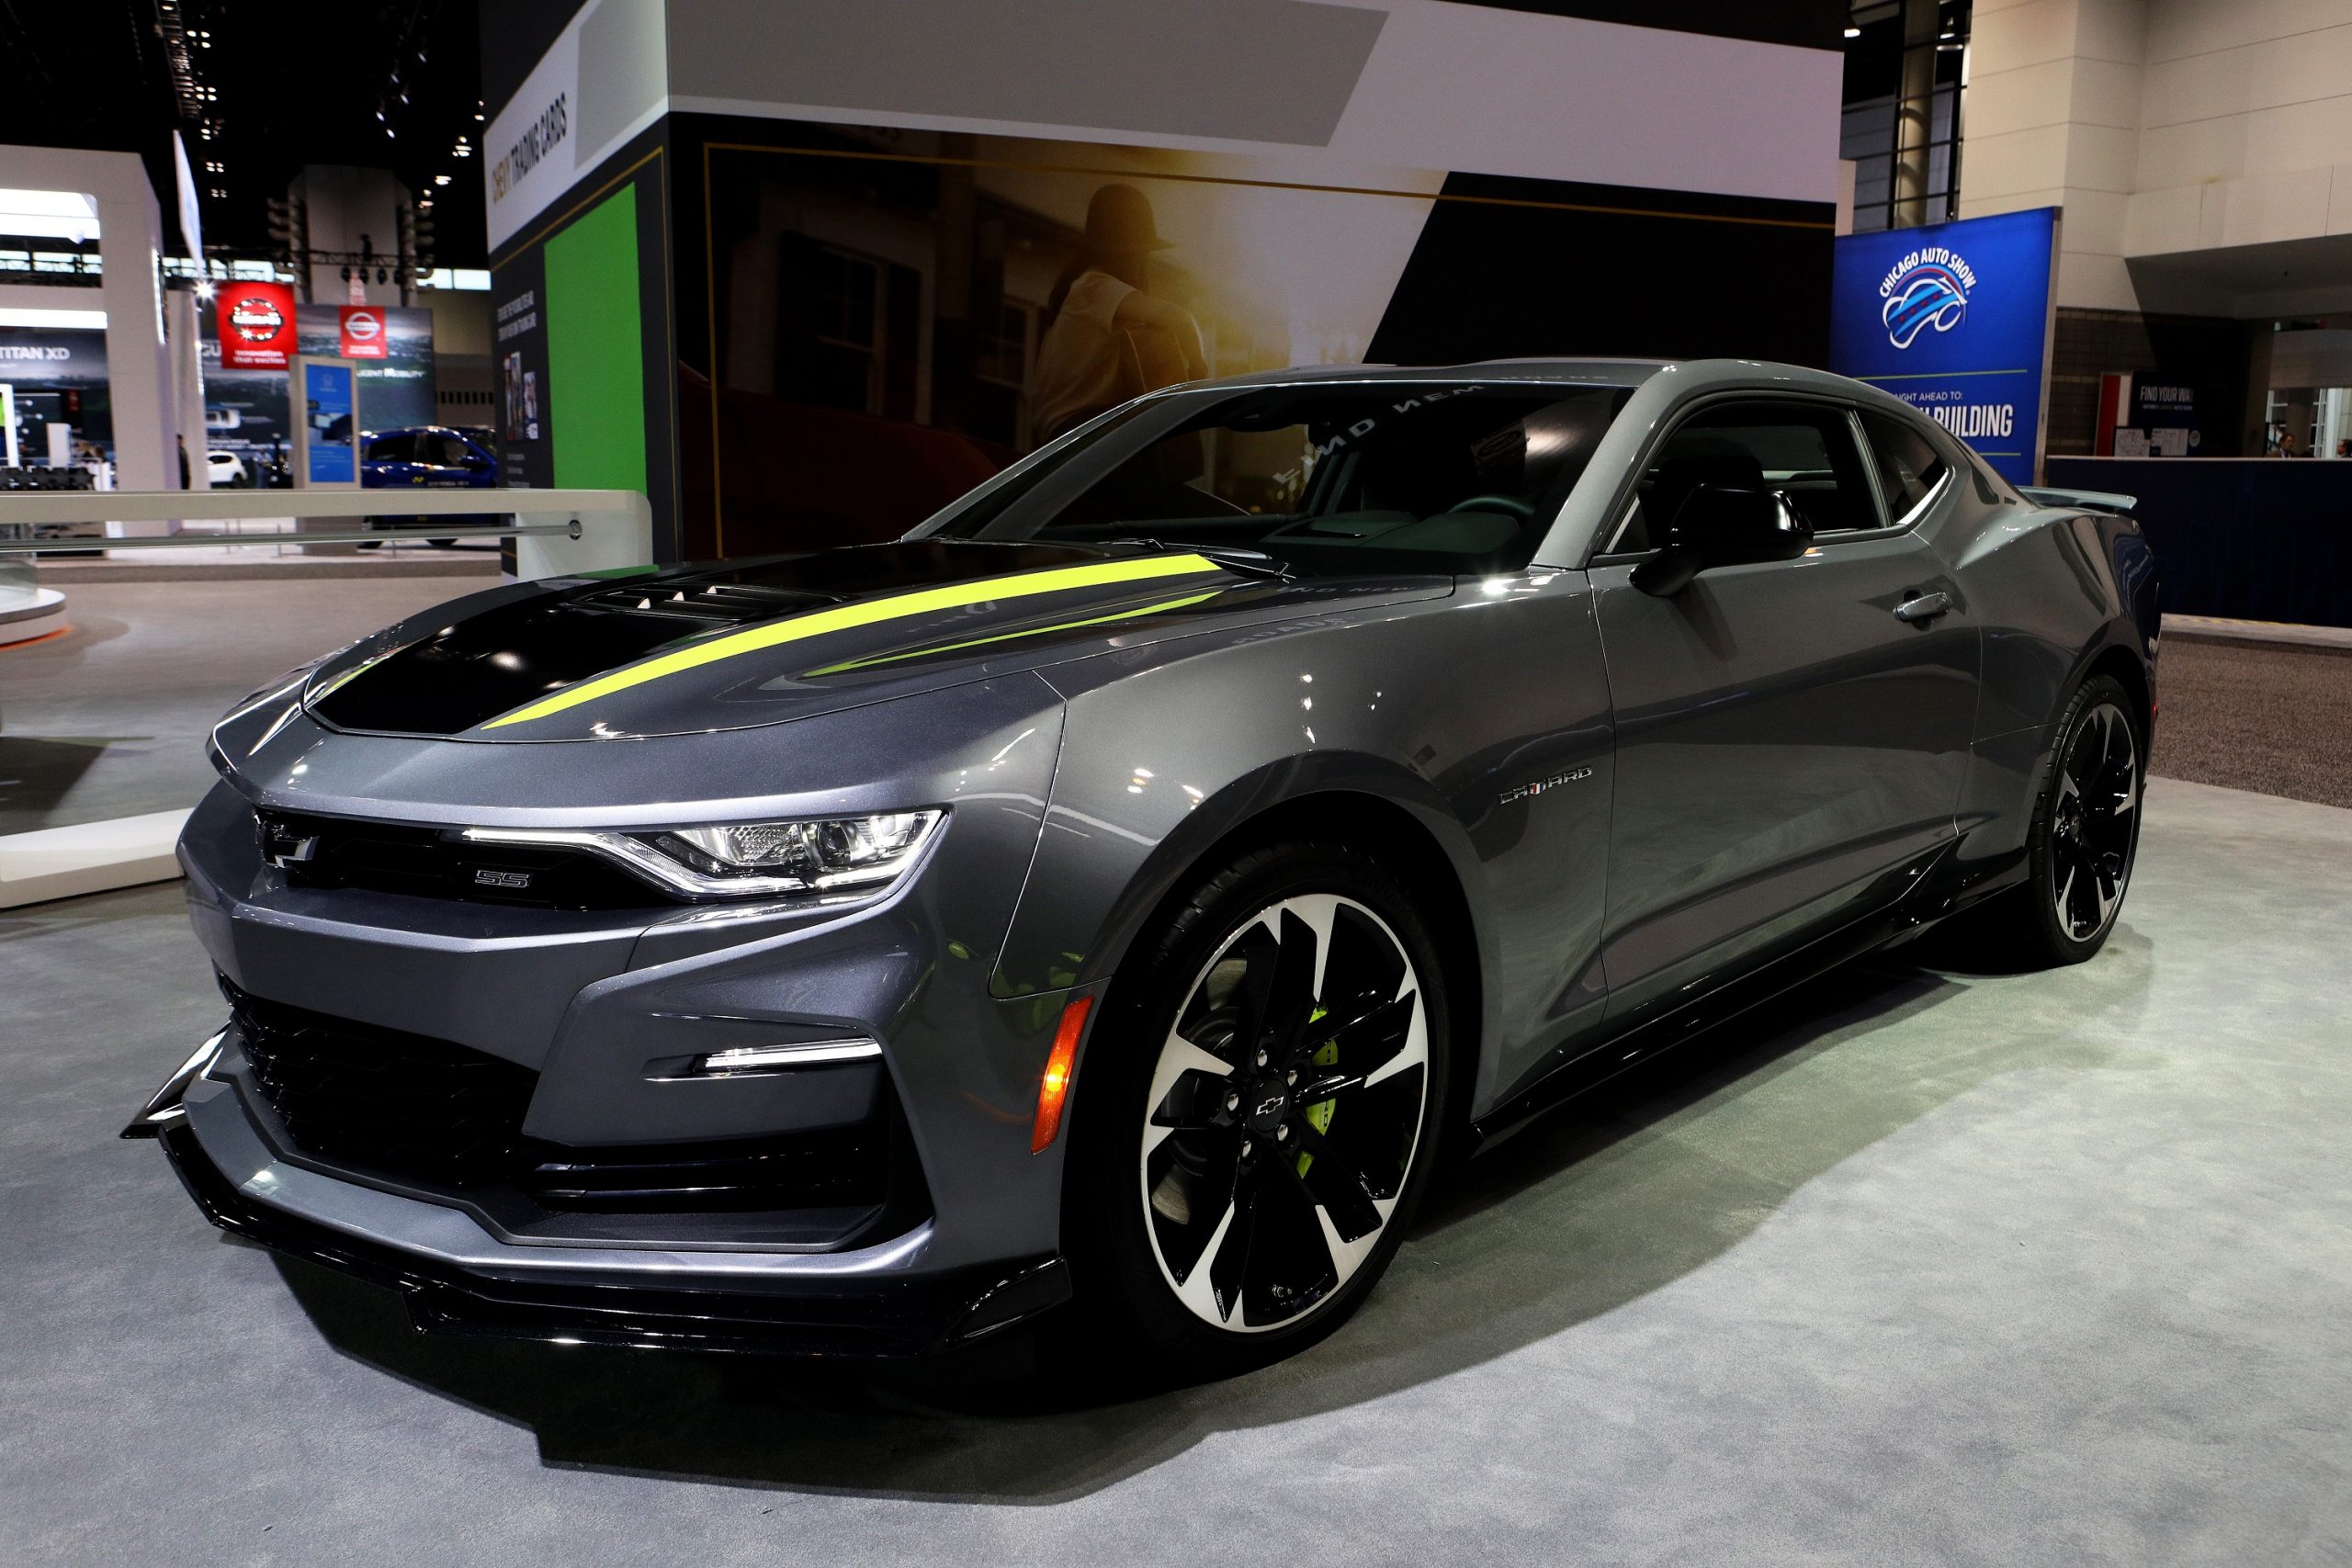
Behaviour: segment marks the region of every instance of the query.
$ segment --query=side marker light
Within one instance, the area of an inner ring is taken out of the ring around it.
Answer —
[[[1092,997],[1080,997],[1070,1001],[1064,1009],[1040,1086],[1033,1131],[1033,1153],[1041,1152],[1052,1144],[1057,1134],[1072,1075],[1075,1055],[1093,1003]]]

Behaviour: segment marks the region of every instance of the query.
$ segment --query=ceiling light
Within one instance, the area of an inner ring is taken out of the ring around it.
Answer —
[[[439,186],[447,186],[451,182],[451,175],[444,174],[435,176],[434,184]]]
[[[1844,30],[1844,37],[1849,39],[1860,37],[1862,29],[1859,27],[1853,26],[1847,26]]]

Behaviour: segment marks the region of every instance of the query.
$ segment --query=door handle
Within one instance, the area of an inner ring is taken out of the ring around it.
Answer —
[[[1950,595],[1942,592],[1934,592],[1907,600],[1896,606],[1893,612],[1896,618],[1907,624],[1924,624],[1948,614],[1952,607]]]

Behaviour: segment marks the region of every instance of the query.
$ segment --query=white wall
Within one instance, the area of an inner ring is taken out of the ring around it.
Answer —
[[[2058,303],[2128,310],[2137,308],[2124,260],[2128,204],[2135,184],[2146,18],[2140,0],[1978,0],[1973,14],[1971,55],[1962,107],[1962,215],[1973,216],[2046,206],[2063,207]]]
[[[1963,216],[2050,204],[2064,208],[2059,304],[2119,310],[2199,308],[2224,314],[2260,315],[2269,309],[2328,309],[2352,302],[2352,0],[1977,0],[1964,114]]]
[[[2128,234],[2131,254],[2152,254],[2352,232],[2352,0],[2149,0],[2146,62],[2137,180]]]

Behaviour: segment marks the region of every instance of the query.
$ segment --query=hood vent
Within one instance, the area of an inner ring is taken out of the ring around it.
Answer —
[[[646,617],[673,626],[676,636],[701,630],[728,628],[844,602],[842,596],[754,584],[718,582],[696,586],[692,584],[605,588],[570,600],[560,607],[574,614]]]

